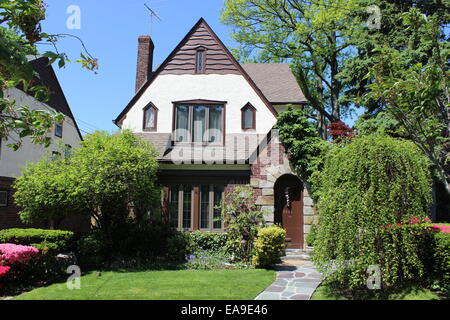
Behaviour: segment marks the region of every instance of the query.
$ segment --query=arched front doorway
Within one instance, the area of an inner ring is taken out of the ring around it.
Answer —
[[[274,222],[281,224],[287,233],[286,238],[286,244],[287,248],[303,248],[304,239],[303,226],[303,183],[297,176],[290,174],[285,174],[278,178],[274,185],[275,203],[275,209]]]

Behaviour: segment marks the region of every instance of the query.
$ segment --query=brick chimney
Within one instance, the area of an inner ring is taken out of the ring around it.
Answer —
[[[136,92],[142,87],[149,78],[151,76],[152,70],[153,57],[154,45],[149,35],[143,35],[138,38],[138,53],[137,60],[136,83],[136,89],[135,87]]]

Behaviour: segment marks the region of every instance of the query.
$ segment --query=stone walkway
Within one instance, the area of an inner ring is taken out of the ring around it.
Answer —
[[[276,280],[267,288],[254,299],[257,300],[310,300],[311,297],[315,290],[321,282],[323,277],[316,269],[314,265],[311,261],[289,261],[277,266],[277,271]]]

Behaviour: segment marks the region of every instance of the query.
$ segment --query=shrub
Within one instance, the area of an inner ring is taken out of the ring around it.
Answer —
[[[434,248],[433,252],[434,264],[433,263],[435,276],[439,281],[439,285],[444,291],[450,292],[450,233],[446,232],[433,232],[434,236]]]
[[[428,161],[413,143],[404,140],[381,136],[368,136],[354,139],[352,143],[345,146],[336,146],[330,152],[319,178],[321,187],[318,193],[319,224],[313,259],[321,272],[327,272],[330,264],[339,268],[330,276],[344,287],[356,288],[366,286],[366,270],[371,265],[380,265],[383,283],[387,286],[392,286],[404,280],[412,279],[417,275],[423,275],[424,265],[419,262],[422,251],[419,241],[415,241],[415,234],[421,231],[412,227],[401,228],[393,230],[383,229],[383,226],[409,223],[411,217],[427,217],[431,202],[431,181]],[[386,253],[391,261],[386,261]]]
[[[10,270],[10,267],[8,266],[0,266],[0,280],[8,274]]]
[[[74,245],[73,243],[74,233],[70,231],[35,229],[6,229],[0,231],[0,243],[10,243],[24,245],[31,245],[41,250],[45,249],[50,250],[52,254],[59,253],[72,250]]]
[[[285,242],[286,232],[284,229],[277,226],[270,226],[258,230],[258,234],[254,244],[254,253],[252,261],[256,267],[270,267],[280,262],[280,258],[285,247]]]
[[[194,252],[200,249],[210,251],[208,250],[216,251],[220,251],[226,249],[226,246],[228,238],[227,233],[219,233],[209,232],[195,231],[188,234],[191,240],[191,252]]]
[[[173,261],[184,261],[186,256],[188,255],[191,250],[192,244],[192,239],[189,233],[181,232],[177,232],[167,239],[167,256],[168,260]]]
[[[25,246],[6,243],[8,244],[0,244],[0,265],[7,265],[22,264],[26,264],[29,260],[38,255],[39,250],[31,246]]]
[[[315,240],[316,242],[317,232],[317,228],[316,224],[312,224],[311,226],[310,233],[307,235],[306,240],[308,246],[314,246]]]
[[[257,235],[258,229],[264,222],[263,213],[255,204],[254,197],[254,191],[250,185],[244,186],[236,186],[233,191],[226,193],[222,205],[222,214],[228,237],[227,246],[231,251],[234,256],[234,261],[251,262],[253,247],[253,243]]]

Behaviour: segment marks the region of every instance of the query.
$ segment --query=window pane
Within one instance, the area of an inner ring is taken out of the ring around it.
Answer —
[[[209,130],[208,134],[209,142],[220,142],[222,141],[223,131],[222,124],[223,126],[223,106],[211,106],[209,109]]]
[[[183,197],[183,229],[187,229],[191,228],[191,193],[192,187],[190,186],[184,186]]]
[[[247,108],[243,110],[244,114],[244,129],[248,129],[253,128],[253,118],[254,114],[252,109],[251,108]]]
[[[197,72],[203,72],[203,68],[204,68],[203,64],[203,60],[204,52],[202,51],[198,51],[197,54]]]
[[[193,131],[192,134],[193,138],[193,142],[202,142],[204,141],[204,137],[206,126],[206,121],[205,117],[206,113],[206,107],[204,106],[194,106],[193,111],[193,123],[192,127]]]
[[[203,185],[201,187],[200,209],[200,227],[201,229],[205,229],[209,228],[209,204],[210,206],[209,199],[209,186]]]
[[[62,137],[63,125],[61,124],[56,124],[55,127],[55,136],[60,137]]]
[[[146,115],[145,114],[146,120],[145,127],[148,128],[154,128],[155,126],[155,110],[151,107],[145,111]]]
[[[222,229],[221,212],[220,208],[215,207],[220,206],[222,198],[223,188],[224,187],[218,186],[214,186],[214,196],[213,223],[213,228],[216,229]]]
[[[0,191],[0,207],[1,207],[7,206],[7,200],[8,192],[6,191]]]
[[[174,228],[178,228],[178,217],[179,211],[178,213],[179,199],[179,190],[178,186],[174,186],[170,188],[169,209],[169,216],[170,226]]]
[[[174,134],[175,136],[175,141],[178,142],[189,142],[189,128],[188,124],[189,116],[189,106],[177,106],[176,111],[176,129]]]

